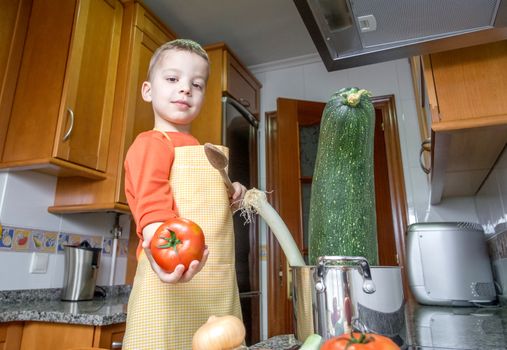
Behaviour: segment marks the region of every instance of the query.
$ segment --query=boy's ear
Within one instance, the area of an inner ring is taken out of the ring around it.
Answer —
[[[143,100],[147,102],[152,102],[151,91],[151,83],[147,81],[144,81],[141,88],[141,92]]]

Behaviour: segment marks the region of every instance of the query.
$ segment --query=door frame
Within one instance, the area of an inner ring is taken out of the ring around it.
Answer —
[[[277,111],[266,112],[266,190],[270,192],[269,199],[272,206],[280,213],[301,251],[303,246],[303,235],[301,205],[300,170],[295,174],[291,174],[290,170],[280,166],[278,155],[283,154],[292,158],[299,157],[300,147],[285,135],[299,132],[298,113],[303,113],[305,108],[312,114],[323,112],[323,103],[283,98],[277,98]],[[406,272],[405,239],[405,232],[407,225],[407,203],[395,103],[394,95],[388,95],[371,98],[375,108],[381,110],[383,115],[383,124],[389,180],[389,187],[391,195],[392,217],[398,262],[401,269],[404,291],[407,298],[411,295],[408,286]],[[267,251],[268,261],[267,272],[268,288],[267,292],[268,306],[268,337],[283,334],[293,333],[293,320],[292,303],[290,299],[290,270],[285,257],[276,239],[268,227],[267,244]],[[296,219],[292,217],[283,217],[283,213],[293,213],[300,212]],[[298,106],[292,101],[305,102]],[[295,185],[300,190],[294,191]],[[277,140],[284,140],[283,144]]]

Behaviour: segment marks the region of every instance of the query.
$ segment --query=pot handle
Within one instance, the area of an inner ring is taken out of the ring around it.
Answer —
[[[331,265],[338,263],[349,263],[359,266],[359,271],[363,278],[363,284],[362,288],[365,293],[370,294],[374,293],[376,291],[376,287],[373,281],[371,276],[371,272],[369,264],[366,258],[358,256],[322,256],[318,258],[317,263],[319,267],[319,270],[325,270],[326,266]]]

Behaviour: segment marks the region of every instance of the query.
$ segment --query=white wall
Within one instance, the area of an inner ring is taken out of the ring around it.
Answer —
[[[112,237],[110,231],[114,225],[115,215],[111,213],[96,213],[55,215],[48,212],[47,208],[53,204],[56,184],[56,178],[52,176],[35,172],[26,171],[22,172],[0,172],[0,225],[7,226],[70,233],[79,235]],[[2,269],[0,281],[0,290],[51,288],[59,288],[63,286],[64,258],[63,253],[39,253],[48,255],[49,261],[46,274],[30,274],[29,269],[32,253],[18,252],[0,249],[0,265]],[[97,285],[108,285],[112,255],[102,254],[97,281]],[[116,264],[114,284],[121,284],[125,283],[126,263],[126,257],[119,257]],[[129,217],[123,214],[120,218],[120,224],[123,228],[122,238],[128,238],[129,228]]]
[[[429,205],[430,190],[427,175],[422,172],[419,165],[419,150],[421,142],[417,117],[415,99],[413,91],[409,61],[404,59],[332,72],[327,72],[319,56],[311,55],[290,60],[274,62],[257,66],[249,67],[263,86],[261,90],[260,157],[260,187],[264,190],[266,185],[265,152],[265,112],[276,110],[276,99],[280,97],[327,102],[331,95],[340,88],[353,86],[370,90],[374,96],[394,94],[395,98],[404,173],[409,215],[409,223],[429,221],[478,221],[473,197],[465,197],[446,200],[436,206]],[[261,284],[264,298],[267,294],[266,285],[266,260],[261,260]],[[267,301],[264,299],[262,313],[263,326],[262,331],[263,339],[267,334]],[[266,251],[266,228],[261,224],[261,253]]]

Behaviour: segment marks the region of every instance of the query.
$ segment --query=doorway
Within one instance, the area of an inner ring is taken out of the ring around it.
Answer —
[[[320,120],[326,103],[278,98],[276,111],[266,113],[266,179],[270,202],[284,220],[306,260],[308,253],[307,227],[312,176],[317,149]],[[377,221],[377,237],[379,244],[379,260],[381,265],[401,266],[405,292],[408,292],[405,274],[404,236],[407,223],[406,199],[394,97],[393,95],[372,98],[375,110],[374,168]],[[290,293],[290,269],[274,235],[268,231],[267,241],[268,263],[268,337],[283,334],[293,333],[292,304]]]

